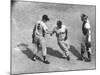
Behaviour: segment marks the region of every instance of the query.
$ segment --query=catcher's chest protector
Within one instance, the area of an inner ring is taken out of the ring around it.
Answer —
[[[88,32],[88,30],[85,26],[87,22],[84,22],[82,26],[82,30],[84,35],[86,35]]]

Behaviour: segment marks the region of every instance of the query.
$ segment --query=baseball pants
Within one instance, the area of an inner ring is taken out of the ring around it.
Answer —
[[[62,41],[58,41],[58,44],[61,49],[62,49],[65,54],[65,56],[69,56],[69,50],[68,49],[70,48],[68,42],[67,42],[63,40]]]
[[[42,55],[45,56],[46,56],[47,52],[45,39],[44,37],[36,35],[35,37],[35,41],[33,45],[33,46],[35,49],[34,50],[34,54],[39,53],[37,52],[42,51]],[[40,48],[41,48],[41,49],[40,50]]]
[[[86,40],[89,39],[85,36],[81,39],[83,39],[81,45],[81,51],[82,57],[85,52],[85,50],[88,54],[88,55],[92,54],[91,45],[91,41]],[[89,55],[88,57],[90,57]]]

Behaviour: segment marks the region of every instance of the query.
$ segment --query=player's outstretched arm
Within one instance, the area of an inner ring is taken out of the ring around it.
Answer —
[[[50,32],[50,36],[51,36],[55,33],[56,33],[55,29],[54,27],[53,31]]]
[[[51,31],[47,31],[46,34],[51,34]]]

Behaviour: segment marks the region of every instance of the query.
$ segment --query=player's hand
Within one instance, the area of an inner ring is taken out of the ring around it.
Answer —
[[[48,31],[48,35],[49,33],[51,37],[52,35],[54,34],[50,31]]]
[[[52,36],[52,33],[50,33],[50,36]]]
[[[51,36],[54,34],[51,32],[50,35]]]
[[[46,34],[51,34],[51,32],[49,31],[47,31]]]

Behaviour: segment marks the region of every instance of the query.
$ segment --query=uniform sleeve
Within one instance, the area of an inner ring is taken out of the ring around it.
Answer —
[[[88,30],[88,36],[87,36],[89,43],[91,40],[91,35],[90,24],[88,21],[85,26]]]
[[[45,31],[48,31],[48,28],[45,24],[43,27]]]
[[[45,23],[41,22],[42,27],[44,31],[48,31],[48,28]]]
[[[85,28],[90,29],[90,23],[88,21],[85,26]]]

